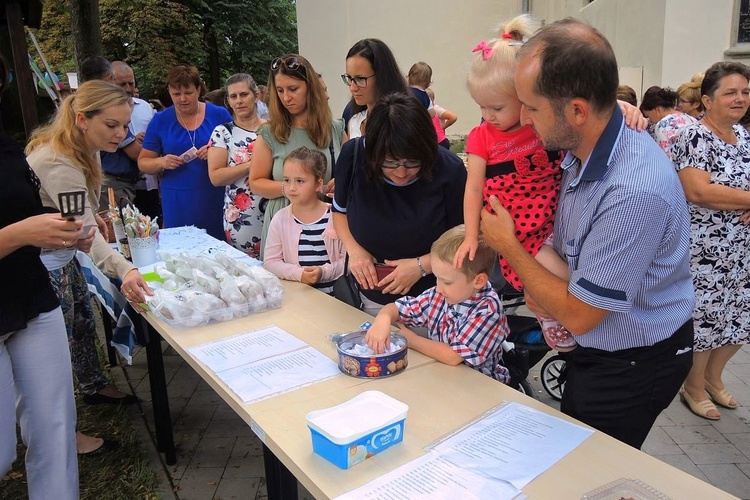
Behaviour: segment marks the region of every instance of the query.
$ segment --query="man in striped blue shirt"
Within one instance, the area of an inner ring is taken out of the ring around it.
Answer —
[[[548,149],[568,149],[554,231],[554,248],[568,263],[570,275],[568,282],[557,278],[529,256],[515,239],[513,221],[495,200],[492,204],[497,216],[483,210],[482,227],[486,240],[507,259],[524,284],[529,307],[557,319],[574,335],[579,347],[567,354],[567,377],[561,411],[639,449],[659,413],[671,403],[692,364],[694,292],[689,267],[689,218],[685,197],[672,165],[650,136],[625,128],[623,115],[616,103],[618,72],[614,51],[597,30],[570,18],[547,25],[520,50],[515,89],[523,105],[522,123],[532,124]]]

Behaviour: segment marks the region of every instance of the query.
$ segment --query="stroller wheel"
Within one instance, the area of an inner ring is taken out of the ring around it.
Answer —
[[[561,400],[565,384],[564,377],[561,379],[566,367],[566,362],[561,356],[555,355],[547,360],[543,365],[541,371],[541,379],[542,385],[545,390],[551,397],[557,401]]]
[[[523,379],[519,384],[517,390],[523,394],[532,398],[538,399],[531,385],[527,379]]]

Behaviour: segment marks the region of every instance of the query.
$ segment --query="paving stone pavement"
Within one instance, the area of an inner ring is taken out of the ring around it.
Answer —
[[[164,465],[162,456],[156,452],[153,437],[153,421],[145,349],[136,348],[132,366],[112,369],[118,386],[124,389],[129,385],[142,402],[130,409],[133,422],[151,458],[152,467],[159,472],[161,498],[208,500],[251,499],[267,499],[261,443],[246,424],[175,351],[163,343],[165,368],[178,462],[171,466]],[[740,498],[750,499],[750,384],[750,346],[746,346],[730,361],[725,373],[725,384],[737,399],[749,405],[735,410],[722,410],[721,421],[709,421],[694,415],[676,398],[657,420],[643,447],[643,451]],[[541,361],[533,368],[529,378],[536,395],[543,402],[558,409],[560,405],[543,390],[540,378]],[[307,500],[313,498],[300,487],[300,499]]]

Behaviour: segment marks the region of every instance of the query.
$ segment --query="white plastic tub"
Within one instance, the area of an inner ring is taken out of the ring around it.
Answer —
[[[408,412],[407,405],[379,391],[366,391],[346,402],[334,407],[313,411],[307,414],[307,420],[312,436],[313,451],[341,468],[346,469],[402,441],[404,432],[404,422]]]

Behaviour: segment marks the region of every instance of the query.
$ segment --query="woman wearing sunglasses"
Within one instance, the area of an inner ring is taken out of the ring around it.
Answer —
[[[333,206],[334,226],[349,255],[349,269],[359,283],[365,311],[374,315],[385,305],[404,295],[416,295],[435,285],[435,278],[431,275],[430,246],[443,232],[463,222],[463,194],[467,173],[462,161],[447,149],[438,147],[436,133],[428,112],[421,103],[408,93],[395,93],[384,96],[370,110],[365,135],[366,149],[362,140],[350,141],[344,145],[336,170],[336,187]],[[379,280],[376,263],[394,267],[391,273]]]
[[[304,57],[292,53],[272,60],[268,86],[271,90],[269,106],[269,123],[259,129],[253,152],[252,164],[249,172],[248,183],[252,192],[269,200],[265,210],[261,240],[261,259],[269,223],[279,210],[289,205],[289,201],[285,198],[282,184],[284,159],[292,151],[303,146],[320,151],[325,155],[327,163],[324,189],[326,194],[333,191],[332,171],[344,137],[342,119],[333,120],[327,101],[325,90],[320,81],[318,74]]]
[[[409,93],[409,88],[390,49],[382,40],[367,38],[359,41],[353,45],[347,54],[346,61],[346,73],[340,76],[350,90],[352,98],[348,106],[352,114],[347,124],[348,138],[355,138],[363,135],[364,125],[368,112],[382,96],[396,92]]]

